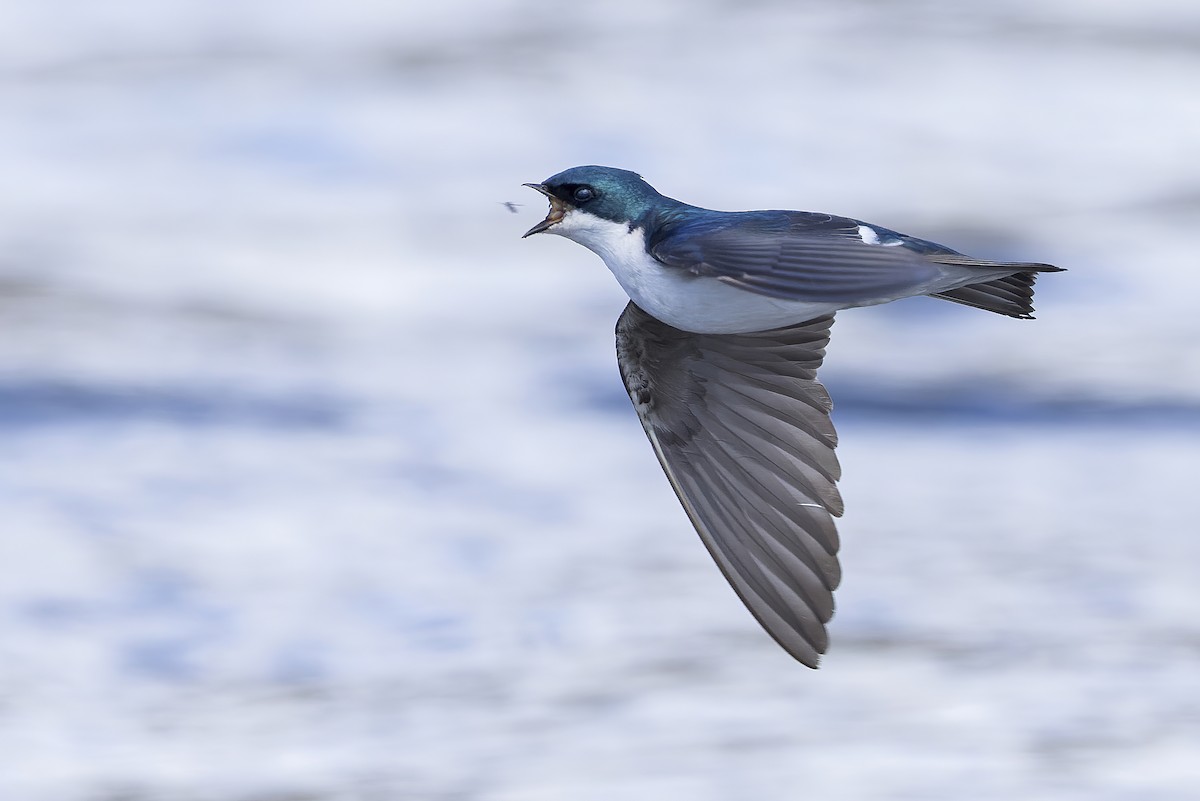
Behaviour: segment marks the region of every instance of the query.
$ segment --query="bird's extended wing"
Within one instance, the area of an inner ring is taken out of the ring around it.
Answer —
[[[835,483],[840,475],[829,395],[816,379],[833,318],[828,315],[794,327],[745,335],[703,335],[684,332],[656,320],[631,302],[617,323],[618,361],[624,382],[663,469],[702,540],[737,593],[770,635],[799,661],[813,668],[828,644],[824,625],[833,614],[832,592],[839,582],[838,538],[833,520],[843,509]]]
[[[979,281],[1008,272],[1045,269],[1048,265],[996,262],[968,257],[939,245],[850,219],[806,212],[768,211],[731,214],[679,222],[666,221],[648,249],[660,263],[701,276],[709,276],[756,293],[783,299],[856,304],[921,293],[923,288],[931,288],[943,273],[943,266],[979,268]]]

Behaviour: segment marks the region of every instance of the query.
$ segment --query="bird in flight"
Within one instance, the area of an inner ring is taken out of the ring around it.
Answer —
[[[835,312],[924,294],[1020,319],[1030,319],[1036,274],[1061,270],[1049,264],[994,261],[967,256],[941,245],[853,219],[818,213],[783,210],[720,212],[689,205],[660,194],[636,173],[609,167],[580,165],[528,186],[549,198],[549,214],[524,234],[552,233],[571,239],[598,254],[631,299],[616,325],[617,358],[624,384],[667,478],[700,537],[730,584],[763,628],[794,658],[814,669],[828,644],[826,625],[834,611],[833,593],[841,577],[835,519],[843,513],[829,395],[817,378]]]

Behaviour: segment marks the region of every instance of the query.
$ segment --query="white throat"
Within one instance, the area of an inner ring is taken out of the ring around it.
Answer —
[[[559,223],[550,228],[547,232],[561,235],[582,245],[600,256],[620,281],[622,267],[636,257],[646,258],[644,231],[629,224],[613,222],[577,209],[568,209]]]

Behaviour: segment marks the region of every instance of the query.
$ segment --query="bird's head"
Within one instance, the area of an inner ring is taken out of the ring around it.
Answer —
[[[559,234],[574,239],[572,233],[600,220],[616,224],[633,225],[664,198],[636,173],[616,168],[599,166],[579,166],[563,171],[539,183],[524,184],[538,191],[549,199],[550,207],[547,217],[532,227],[523,236],[546,232]]]

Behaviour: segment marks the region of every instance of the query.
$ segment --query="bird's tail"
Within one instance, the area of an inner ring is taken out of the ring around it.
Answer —
[[[1064,269],[1045,264],[1025,263],[1015,263],[995,266],[1011,266],[1019,271],[1007,276],[931,295],[935,297],[1020,319],[1032,319],[1034,309],[1032,305],[1036,275],[1041,272],[1056,272]]]

